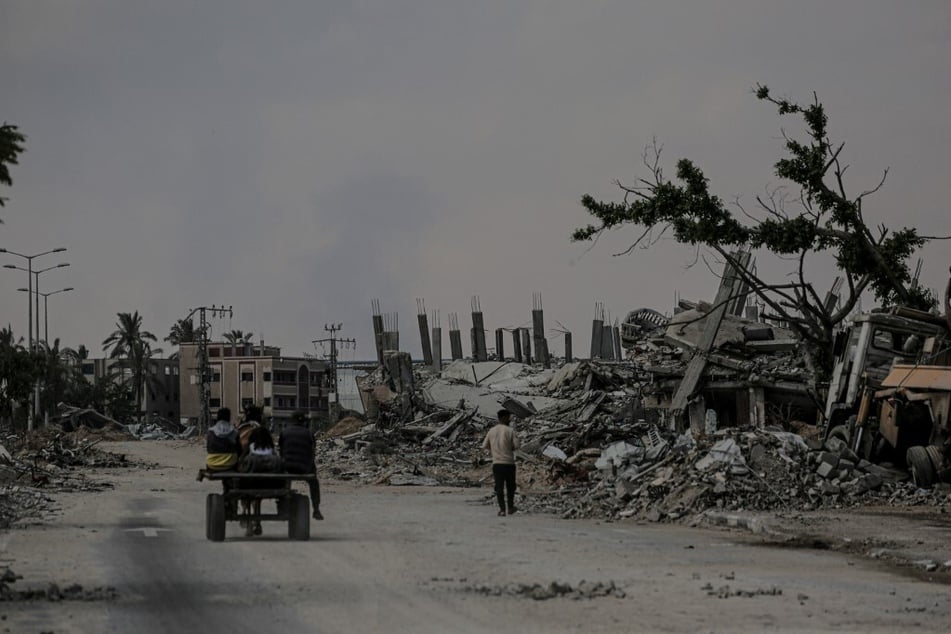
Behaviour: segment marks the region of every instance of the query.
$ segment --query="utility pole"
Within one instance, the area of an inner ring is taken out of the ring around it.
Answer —
[[[342,323],[324,324],[324,330],[329,333],[329,337],[311,341],[314,345],[326,343],[330,343],[331,380],[333,386],[335,398],[335,404],[339,406],[339,390],[337,368],[337,360],[338,356],[337,349],[337,344],[340,343],[351,345],[356,345],[355,339],[349,338],[338,338],[335,334],[342,329]]]
[[[204,432],[210,427],[210,384],[212,379],[208,359],[208,333],[209,325],[207,320],[208,316],[222,318],[226,316],[230,319],[233,315],[232,307],[217,307],[213,305],[209,307],[201,306],[191,310],[183,321],[188,321],[197,312],[199,316],[199,326],[197,330],[199,384],[200,410],[199,428]]]

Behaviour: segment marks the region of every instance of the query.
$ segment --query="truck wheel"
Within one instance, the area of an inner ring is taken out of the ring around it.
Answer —
[[[219,542],[225,540],[226,526],[225,501],[222,494],[208,494],[206,501],[206,531],[208,540]]]
[[[933,445],[927,445],[926,450],[930,458],[936,474],[943,470],[944,460],[940,447]]]
[[[305,541],[309,540],[310,532],[310,515],[309,500],[306,496],[296,493],[291,495],[289,502],[288,537],[294,540]]]
[[[911,447],[907,450],[906,457],[906,461],[910,470],[914,484],[920,488],[929,488],[935,482],[936,476],[936,470],[925,447],[920,445]]]

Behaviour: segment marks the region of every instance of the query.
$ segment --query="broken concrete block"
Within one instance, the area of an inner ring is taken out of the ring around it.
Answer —
[[[637,484],[625,478],[618,478],[615,484],[615,495],[620,501],[629,501],[633,495],[637,490]]]
[[[739,447],[731,437],[718,442],[714,445],[706,456],[698,461],[694,466],[700,471],[705,471],[714,467],[728,467],[732,473],[739,475],[747,473],[748,469],[742,455]]]
[[[635,457],[642,457],[644,453],[644,449],[622,441],[611,445],[603,450],[595,465],[598,470],[609,470],[613,467],[620,467],[628,458]]]
[[[548,445],[541,454],[545,456],[556,460],[563,461],[567,460],[567,454],[555,445]]]
[[[827,462],[821,462],[815,473],[824,478],[829,478],[832,474],[836,467],[832,464]]]

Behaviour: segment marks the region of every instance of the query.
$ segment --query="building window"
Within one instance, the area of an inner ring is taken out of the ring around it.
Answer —
[[[241,381],[248,382],[252,382],[254,379],[253,372],[242,372],[241,375]]]
[[[274,383],[279,384],[283,384],[292,385],[296,384],[296,372],[292,371],[275,371],[273,377]]]
[[[263,381],[266,382],[270,382],[272,377],[271,372],[267,371],[266,370],[263,374]]]
[[[316,409],[320,407],[320,397],[318,396],[311,396],[310,399],[310,408],[312,409]]]
[[[264,406],[267,407],[271,406],[271,397],[264,397],[263,402]]]
[[[94,364],[83,364],[82,369],[82,374],[88,376],[94,375],[95,370]]]
[[[210,398],[209,401],[209,406],[212,408],[219,408],[221,405],[221,399],[219,398]]]
[[[221,353],[220,348],[216,347],[212,347],[208,348],[208,356],[211,357],[220,357]]]
[[[164,374],[167,376],[171,376],[171,370],[172,370],[171,366],[167,366],[167,364],[164,368]]]
[[[242,401],[242,411],[246,410],[253,405],[253,398],[243,398]]]
[[[173,374],[174,376],[178,376],[179,374],[179,370],[178,366],[173,366],[172,371],[173,369]]]
[[[220,372],[213,372],[212,375],[212,382],[219,383],[221,382],[221,376]]]

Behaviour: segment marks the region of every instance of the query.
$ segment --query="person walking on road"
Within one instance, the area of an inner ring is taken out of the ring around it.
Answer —
[[[285,471],[292,474],[316,474],[315,455],[315,439],[307,424],[307,415],[299,410],[292,415],[291,424],[280,433],[278,444]],[[315,477],[307,481],[309,488],[314,520],[323,520],[324,518],[320,510],[320,494],[319,481]]]
[[[516,476],[515,451],[520,447],[518,439],[514,431],[510,426],[511,413],[507,410],[503,409],[498,412],[498,423],[489,430],[482,445],[483,449],[490,450],[492,458],[492,466],[495,484],[495,491],[499,507],[498,516],[513,515],[517,510],[514,504],[516,487]]]

